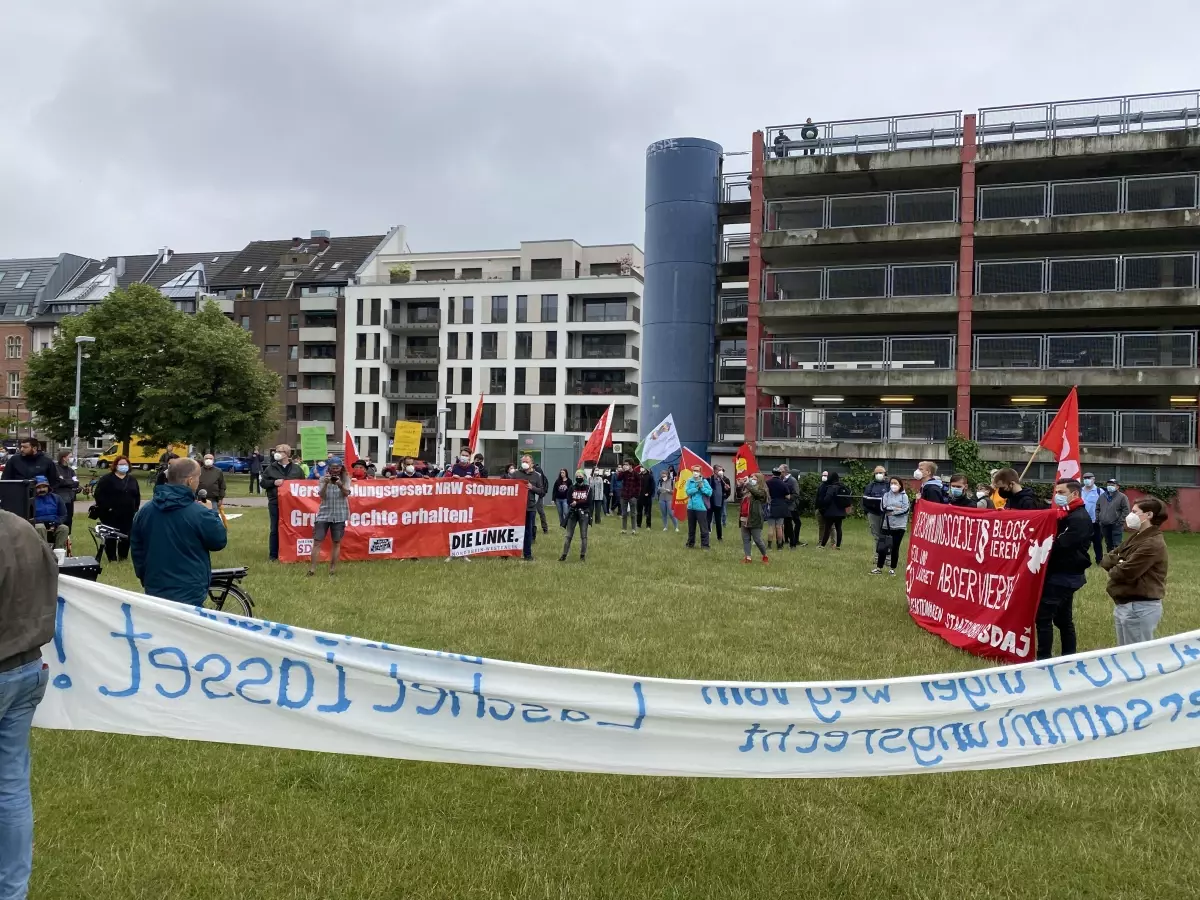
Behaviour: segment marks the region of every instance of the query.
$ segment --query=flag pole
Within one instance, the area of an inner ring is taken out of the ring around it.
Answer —
[[[1026,475],[1034,462],[1038,453],[1042,449],[1039,445],[1034,451],[1022,472],[1021,473],[1018,481],[1023,483]]]

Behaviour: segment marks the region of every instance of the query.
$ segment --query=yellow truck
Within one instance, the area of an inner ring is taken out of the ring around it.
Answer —
[[[136,435],[131,438],[130,445],[130,451],[128,455],[131,467],[149,470],[156,468],[166,450],[142,444],[144,436]],[[108,467],[121,455],[121,443],[113,443],[98,459],[101,466]],[[183,444],[175,444],[170,447],[170,451],[178,456],[187,456],[189,451],[188,446]]]

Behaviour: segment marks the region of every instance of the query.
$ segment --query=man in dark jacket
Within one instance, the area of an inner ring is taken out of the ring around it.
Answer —
[[[731,501],[731,485],[721,466],[714,466],[714,474],[708,478],[713,489],[708,516],[710,531],[715,527],[715,531],[718,541],[723,541],[724,509],[726,503]]]
[[[248,459],[248,465],[250,480],[250,493],[257,493],[261,492],[260,478],[262,473],[264,459],[262,455],[256,447]]]
[[[35,480],[35,492],[34,525],[39,534],[57,549],[66,550],[68,541],[69,529],[66,523],[66,508],[61,498],[50,490],[45,476],[38,475]]]
[[[45,477],[52,492],[57,489],[60,479],[54,462],[42,452],[40,442],[32,437],[20,440],[18,455],[10,457],[0,477],[0,480],[18,480],[33,481],[40,475]]]
[[[1004,508],[1018,510],[1036,510],[1045,508],[1030,488],[1022,486],[1019,474],[1011,468],[997,470],[993,476],[993,486],[997,492],[1005,501]]]
[[[523,560],[533,560],[532,548],[535,538],[537,523],[537,510],[538,500],[545,495],[547,488],[546,479],[535,470],[531,456],[523,456],[520,465],[520,470],[512,477],[525,481],[528,487],[524,541],[523,546]]]
[[[58,567],[51,551],[27,520],[0,510],[0,644],[0,780],[3,810],[0,814],[0,890],[13,897],[25,897],[32,864],[33,842],[33,815],[30,788],[30,731],[33,715],[47,688],[48,672],[43,667],[40,648],[51,640],[54,634],[58,580]]]
[[[637,525],[636,512],[638,500],[641,490],[641,480],[639,475],[633,471],[632,464],[627,460],[622,465],[619,482],[620,496],[620,508],[622,519],[622,534],[628,529],[631,533],[636,534],[638,529]]]
[[[978,500],[970,490],[970,485],[966,476],[962,474],[955,474],[950,478],[947,498],[949,505],[966,508],[977,509]]]
[[[1075,654],[1077,646],[1073,615],[1073,596],[1086,582],[1085,572],[1092,563],[1088,553],[1092,535],[1091,520],[1081,495],[1082,485],[1074,479],[1059,479],[1054,488],[1055,505],[1060,514],[1056,537],[1046,564],[1046,575],[1036,617],[1037,645],[1036,654],[1039,661],[1053,656],[1054,627],[1059,628],[1062,655]]]
[[[549,482],[544,470],[538,463],[533,463],[533,470],[541,477],[544,490],[543,495],[538,498],[536,509],[540,521],[543,534],[548,534],[548,523],[544,509],[544,504],[545,494],[549,489]]]
[[[68,447],[59,452],[56,465],[56,471],[59,477],[59,483],[54,492],[62,499],[66,509],[66,525],[69,531],[73,525],[73,516],[75,500],[80,491],[80,487],[77,475],[73,467],[74,463],[72,452]]]
[[[223,549],[227,542],[227,533],[218,513],[198,502],[196,497],[201,473],[199,464],[189,458],[177,458],[168,465],[167,483],[155,489],[153,501],[140,509],[134,520],[130,541],[135,573],[147,594],[199,607],[206,598],[211,577],[210,553]]]
[[[881,502],[884,496],[889,493],[890,486],[885,466],[880,465],[875,467],[872,480],[865,489],[862,499],[862,504],[872,539],[872,553],[882,537],[883,515]]]
[[[300,467],[291,462],[291,448],[284,443],[274,448],[272,461],[265,466],[260,478],[261,484],[267,494],[270,529],[269,534],[269,560],[278,560],[278,485],[285,480],[297,480],[304,479],[304,474]]]
[[[638,471],[640,482],[640,490],[637,503],[637,525],[642,528],[644,517],[644,527],[650,528],[652,523],[651,517],[653,502],[657,492],[657,485],[652,469],[640,465]]]

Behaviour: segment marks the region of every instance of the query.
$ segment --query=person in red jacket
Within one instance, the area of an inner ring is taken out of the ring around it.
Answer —
[[[620,489],[620,501],[622,520],[622,533],[626,533],[627,529],[634,534],[638,532],[637,517],[637,505],[641,490],[641,477],[633,471],[632,463],[627,460],[622,466]]]

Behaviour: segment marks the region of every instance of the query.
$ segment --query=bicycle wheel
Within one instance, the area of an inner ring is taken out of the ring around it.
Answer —
[[[206,608],[249,617],[253,615],[252,602],[248,594],[235,585],[231,585],[221,595],[214,597],[211,589],[203,605]]]

